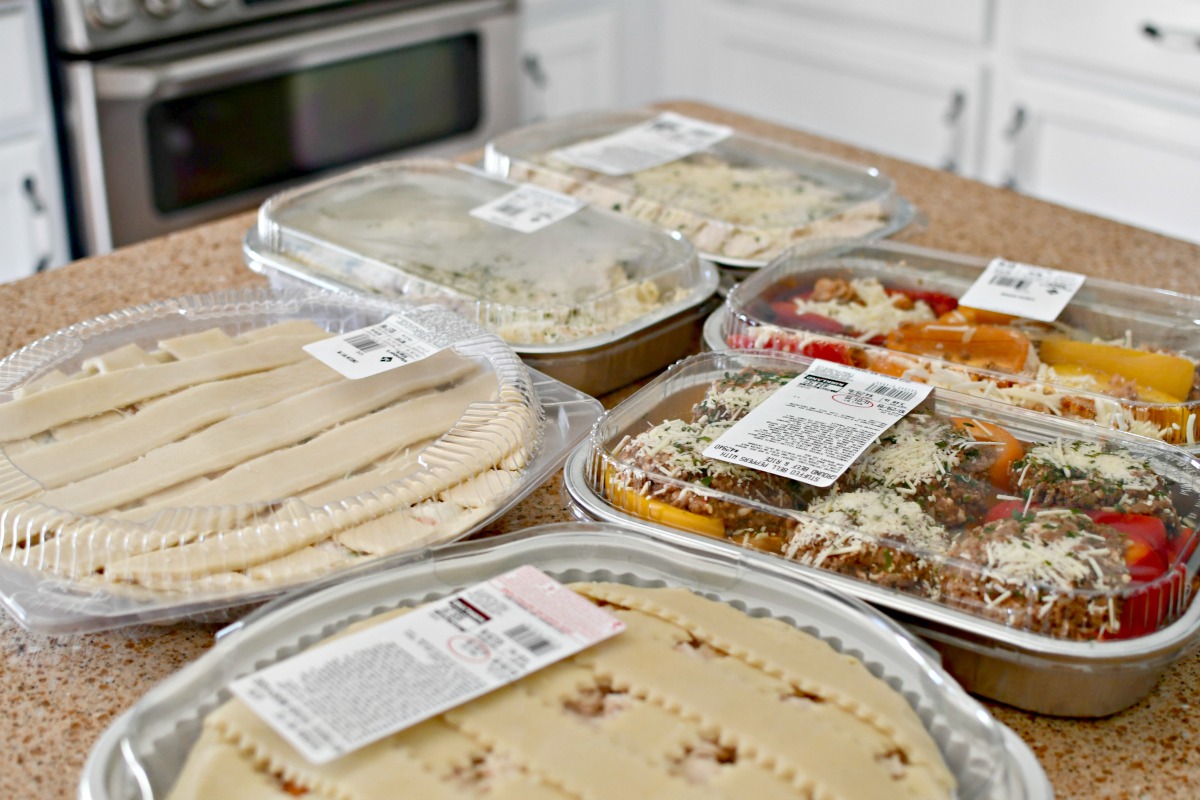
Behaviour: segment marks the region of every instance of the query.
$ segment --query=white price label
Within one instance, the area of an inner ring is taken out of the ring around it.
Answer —
[[[305,345],[304,350],[349,379],[361,379],[385,372],[425,358],[456,342],[483,335],[487,332],[474,323],[441,306],[429,305],[392,315],[377,324]]]
[[[585,202],[577,198],[528,184],[524,184],[516,189],[490,202],[470,210],[470,215],[491,223],[524,233],[534,232],[574,214],[584,206]]]
[[[554,152],[555,156],[574,165],[612,176],[624,175],[665,164],[703,150],[732,135],[732,128],[694,119],[670,112],[666,112],[649,121],[613,134],[560,149]]]
[[[312,764],[327,762],[507,684],[623,631],[625,626],[619,619],[531,566],[524,566],[403,615],[308,651],[233,682],[230,689]]]
[[[709,445],[703,452],[704,456],[746,466],[821,487],[829,486],[888,428],[927,398],[932,387],[816,359],[804,373],[783,386]]]
[[[1084,275],[995,258],[959,300],[959,305],[1047,322],[1055,321],[1085,281]]]

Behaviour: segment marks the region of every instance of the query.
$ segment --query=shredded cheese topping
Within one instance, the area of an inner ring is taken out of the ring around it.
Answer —
[[[933,321],[935,317],[929,306],[923,301],[918,300],[909,308],[900,308],[897,304],[908,304],[908,297],[888,295],[883,285],[874,278],[850,279],[849,284],[857,296],[857,301],[848,302],[838,299],[823,301],[815,301],[796,298],[794,302],[798,313],[814,313],[832,319],[853,330],[862,337],[868,338],[889,332],[904,323]]]
[[[1127,490],[1147,492],[1156,490],[1158,486],[1157,478],[1147,463],[1139,461],[1125,451],[1108,451],[1095,442],[1073,441],[1068,443],[1058,440],[1029,448],[1026,465],[1041,462],[1062,470],[1066,478],[1092,478],[1120,484]]]
[[[889,491],[860,490],[832,495],[812,504],[805,513],[814,519],[801,521],[789,542],[787,555],[792,558],[801,547],[828,542],[816,564],[831,555],[856,551],[865,537],[902,537],[917,548],[932,552],[945,552],[949,536],[945,528],[937,523],[915,502],[907,500]]]
[[[883,437],[869,448],[851,469],[851,473],[855,478],[892,487],[915,487],[953,471],[961,462],[961,449],[969,442],[947,423],[929,417],[911,416],[901,420]]]
[[[985,546],[985,576],[992,578],[1001,577],[1006,583],[1027,581],[1050,585],[1069,590],[1082,586],[1116,586],[1119,582],[1119,576],[1105,573],[1096,559],[1114,555],[1102,538],[1082,531],[1074,535],[1064,535],[1060,527],[1054,521],[1055,513],[1038,512],[1034,521],[1030,523],[1017,535],[1013,535],[1001,541],[988,541]]]

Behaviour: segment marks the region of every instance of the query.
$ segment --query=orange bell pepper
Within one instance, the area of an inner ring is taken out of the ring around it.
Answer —
[[[1011,492],[1010,477],[1010,468],[1013,462],[1024,456],[1024,450],[1019,440],[1005,429],[993,423],[969,418],[952,418],[953,424],[961,431],[976,441],[999,443],[997,459],[989,469],[989,481],[998,489]]]
[[[889,349],[919,355],[936,357],[962,364],[1014,373],[1022,372],[1028,358],[1030,344],[1028,338],[1018,330],[1002,326],[985,324],[975,325],[951,325],[939,321],[935,322],[903,324],[888,334],[885,344]]]
[[[939,316],[938,321],[947,324],[983,324],[1006,325],[1020,318],[1015,316],[986,310],[973,308],[960,305],[953,310]]]

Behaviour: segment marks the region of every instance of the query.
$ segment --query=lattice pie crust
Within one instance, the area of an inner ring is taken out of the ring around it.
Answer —
[[[185,592],[247,589],[293,583],[360,560],[449,538],[489,514],[514,486],[537,442],[537,416],[518,389],[501,386],[488,363],[447,350],[397,371],[350,381],[304,352],[303,345],[330,335],[313,322],[291,321],[233,336],[217,328],[161,341],[152,352],[132,344],[87,361],[77,374],[49,373],[0,407],[0,543],[6,558],[56,576],[130,590]]]
[[[412,798],[587,798],[814,798],[951,798],[955,782],[930,735],[905,699],[851,656],[840,654],[825,642],[777,620],[754,617],[681,589],[646,589],[595,582],[572,587],[619,616],[629,625],[624,633],[501,689],[327,764],[310,765],[237,699],[230,700],[206,717],[202,733],[175,784],[169,800],[285,798],[299,796],[361,800]],[[346,630],[373,624],[400,611],[376,617]]]

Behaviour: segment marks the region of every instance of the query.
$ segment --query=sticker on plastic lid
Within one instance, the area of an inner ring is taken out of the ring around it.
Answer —
[[[524,183],[512,191],[494,200],[470,210],[470,215],[494,224],[524,233],[534,232],[574,214],[586,205],[585,201],[547,189]]]
[[[786,384],[710,444],[703,455],[823,487],[831,485],[885,430],[920,404],[929,394],[932,387],[816,359],[804,373]]]
[[[322,764],[476,698],[623,631],[625,623],[533,567],[524,566],[399,616],[302,653],[231,683],[232,691],[311,763]]]
[[[487,332],[474,323],[441,306],[427,305],[396,314],[374,325],[318,341],[304,346],[305,351],[349,379],[360,379],[382,373],[428,357],[456,342],[483,335]]]
[[[665,112],[654,119],[607,136],[590,140],[554,151],[555,156],[574,165],[612,176],[624,175],[668,163],[702,150],[732,135],[732,128],[694,119],[670,112]]]
[[[959,305],[1047,322],[1055,321],[1085,281],[1084,275],[995,258],[959,300]]]

